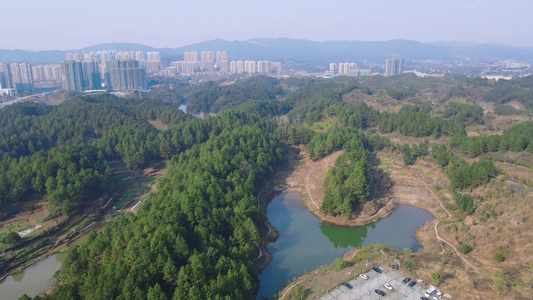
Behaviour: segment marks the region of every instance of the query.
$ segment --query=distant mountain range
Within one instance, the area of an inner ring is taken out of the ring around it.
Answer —
[[[54,64],[65,60],[67,52],[87,52],[103,50],[132,51],[159,51],[164,65],[168,65],[172,61],[183,60],[183,53],[187,51],[227,51],[231,60],[265,60],[286,62],[290,61],[303,64],[318,64],[322,65],[332,62],[359,62],[364,60],[369,63],[384,63],[385,59],[393,56],[405,58],[406,62],[413,60],[433,59],[447,61],[454,61],[468,59],[475,61],[494,61],[508,59],[529,60],[533,59],[533,49],[490,44],[472,44],[459,42],[441,43],[423,43],[407,40],[395,40],[378,42],[366,41],[335,41],[319,42],[297,39],[277,38],[279,39],[253,39],[245,41],[229,41],[217,39],[178,48],[156,48],[134,43],[107,43],[81,49],[61,51],[57,50],[45,51],[0,50],[0,62],[30,62],[34,64]]]

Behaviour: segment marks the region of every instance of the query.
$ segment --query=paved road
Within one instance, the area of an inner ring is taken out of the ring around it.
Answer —
[[[518,183],[507,179],[505,179],[505,182],[516,186],[522,187],[531,191],[533,191],[533,189],[529,188],[529,187]],[[490,177],[498,179],[502,179],[502,177],[493,174],[489,174]]]

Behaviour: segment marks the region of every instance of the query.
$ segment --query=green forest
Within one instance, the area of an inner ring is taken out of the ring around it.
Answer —
[[[286,147],[298,145],[305,147],[311,159],[317,161],[336,151],[343,151],[326,175],[324,186],[326,193],[321,210],[325,214],[349,218],[368,202],[373,189],[369,174],[376,151],[385,150],[400,153],[406,166],[412,164],[420,157],[429,156],[448,177],[457,199],[456,205],[467,214],[475,212],[475,201],[467,192],[490,181],[490,176],[499,173],[488,153],[505,151],[533,153],[533,122],[520,123],[501,134],[468,137],[467,126],[484,124],[484,110],[471,101],[457,101],[457,97],[470,97],[468,89],[479,84],[487,91],[487,82],[454,77],[419,79],[408,74],[391,78],[274,78],[259,76],[226,84],[213,81],[192,85],[170,80],[153,80],[158,84],[145,99],[107,95],[78,96],[56,107],[24,102],[0,110],[0,219],[7,219],[20,212],[29,200],[42,199],[53,205],[53,214],[73,217],[83,208],[86,201],[100,197],[109,187],[112,161],[119,160],[131,169],[140,169],[164,160],[168,161],[166,175],[135,214],[124,214],[117,217],[100,233],[92,232],[86,242],[72,249],[57,276],[61,281],[49,295],[34,297],[43,299],[253,299],[258,287],[257,273],[252,261],[258,254],[257,245],[266,215],[257,207],[257,193],[275,170],[286,168]],[[514,100],[529,106],[529,80],[495,83],[480,99],[499,106]],[[361,100],[378,95],[390,101],[391,110],[380,110]],[[394,134],[422,139],[421,143],[392,143],[384,134]],[[189,111],[217,113],[203,119],[182,113],[176,105],[187,102]],[[440,97],[438,109],[420,100],[428,89]],[[155,129],[153,121],[162,122],[166,129]],[[476,159],[468,164],[461,156]],[[512,99],[508,97],[508,89],[515,93]]]

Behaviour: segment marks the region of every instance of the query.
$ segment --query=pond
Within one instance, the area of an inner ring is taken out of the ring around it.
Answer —
[[[0,282],[0,299],[5,300],[17,300],[24,294],[33,297],[50,288],[51,285],[56,281],[54,277],[55,273],[60,269],[63,262],[68,254],[68,252],[59,253],[49,256],[42,260],[28,267],[22,272],[9,276],[4,280]],[[68,245],[71,247],[82,244],[87,238],[91,231],[100,232],[104,230],[107,223],[102,223],[95,226],[80,236]]]
[[[46,290],[55,282],[53,276],[60,268],[68,253],[59,253],[47,257],[44,259],[27,268],[24,271],[8,277],[4,280],[0,282],[0,298],[6,300],[16,300],[24,294],[33,297]]]
[[[269,265],[259,276],[260,288],[256,300],[263,296],[272,297],[289,282],[298,277],[312,271],[321,266],[332,264],[336,258],[342,258],[345,253],[351,249],[372,244],[384,244],[397,249],[410,248],[414,253],[422,248],[415,237],[416,230],[435,217],[429,212],[416,207],[401,204],[394,213],[376,223],[365,226],[351,228],[331,225],[324,223],[307,209],[300,199],[300,193],[293,191],[284,191],[273,199],[267,208],[267,216],[271,224],[279,230],[279,237],[277,241],[267,246],[268,251],[272,254],[273,258]]]

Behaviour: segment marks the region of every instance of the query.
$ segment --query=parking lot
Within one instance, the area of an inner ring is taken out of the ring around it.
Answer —
[[[383,273],[380,274],[373,270],[365,273],[369,278],[368,280],[359,277],[356,273],[354,278],[346,282],[352,287],[351,289],[344,285],[339,286],[320,297],[319,299],[326,300],[333,300],[337,299],[341,300],[372,299],[407,299],[418,300],[423,296],[425,289],[418,284],[411,287],[401,282],[405,277],[401,276],[400,271],[389,271],[382,269]],[[384,287],[384,283],[389,283],[393,288],[393,290],[389,290]],[[378,289],[386,293],[386,295],[381,296],[374,292]]]

